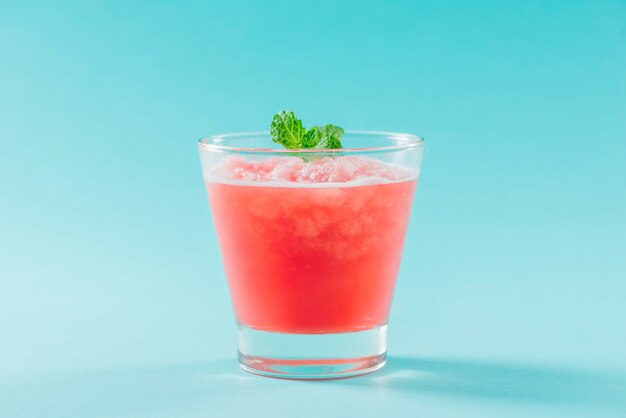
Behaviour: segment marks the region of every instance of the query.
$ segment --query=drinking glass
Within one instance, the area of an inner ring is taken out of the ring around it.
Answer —
[[[238,329],[238,354],[240,365],[247,371],[266,376],[301,379],[317,379],[353,376],[377,370],[385,364],[387,348],[387,324],[415,189],[419,178],[424,142],[420,137],[410,134],[358,131],[347,131],[342,139],[345,149],[295,150],[278,148],[267,132],[214,135],[198,141],[202,169]]]

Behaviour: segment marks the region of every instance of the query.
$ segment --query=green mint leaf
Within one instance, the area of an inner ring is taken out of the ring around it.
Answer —
[[[313,127],[307,131],[303,137],[301,142],[302,148],[309,149],[314,148],[320,141],[322,137],[322,132],[321,128],[317,127]]]
[[[281,111],[275,115],[271,123],[270,133],[273,141],[282,145],[288,149],[295,149],[302,148],[302,138],[305,134],[306,130],[302,125],[302,121],[296,118],[294,112],[286,111]]]
[[[288,149],[335,149],[342,148],[341,139],[344,133],[343,129],[337,126],[329,124],[322,126],[315,126],[308,130],[304,128],[301,120],[297,119],[293,111],[280,111],[272,120],[270,132],[273,141],[282,145]]]
[[[343,129],[334,125],[328,124],[322,127],[317,126],[310,128],[304,137],[308,139],[307,144],[307,148],[322,149],[333,149],[342,148],[341,139],[344,133]]]

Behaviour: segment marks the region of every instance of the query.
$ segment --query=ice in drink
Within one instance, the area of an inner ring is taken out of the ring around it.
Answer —
[[[238,323],[263,331],[291,333],[329,333],[359,331],[386,324],[401,258],[403,243],[417,179],[415,172],[361,156],[324,157],[309,161],[298,157],[277,157],[258,162],[247,160],[240,156],[229,156],[204,176],[236,316]]]

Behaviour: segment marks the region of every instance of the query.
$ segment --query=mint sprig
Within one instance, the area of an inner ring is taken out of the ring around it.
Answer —
[[[286,149],[335,149],[342,148],[341,139],[345,131],[340,127],[329,124],[322,126],[314,126],[307,130],[303,127],[302,121],[295,116],[294,112],[288,111],[280,111],[272,120],[270,132],[273,141],[284,146]]]

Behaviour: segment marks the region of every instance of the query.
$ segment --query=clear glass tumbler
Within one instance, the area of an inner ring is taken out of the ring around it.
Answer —
[[[388,318],[414,193],[419,175],[424,141],[415,135],[377,132],[347,131],[342,141],[346,148],[329,150],[290,150],[279,148],[265,132],[216,135],[198,141],[204,178],[239,331],[239,362],[246,371],[268,376],[301,379],[337,378],[362,374],[379,369],[386,361],[386,334]]]

